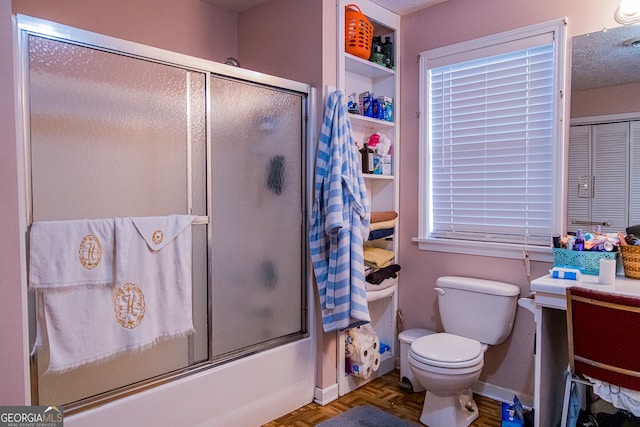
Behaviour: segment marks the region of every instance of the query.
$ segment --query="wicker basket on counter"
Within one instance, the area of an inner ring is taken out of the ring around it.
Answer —
[[[630,245],[621,245],[620,248],[623,262],[624,272],[625,277],[633,279],[640,279],[640,246]]]

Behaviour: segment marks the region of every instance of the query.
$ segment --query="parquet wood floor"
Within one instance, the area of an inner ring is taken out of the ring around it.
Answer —
[[[420,425],[419,420],[424,400],[424,392],[415,393],[406,391],[399,386],[399,371],[395,370],[323,406],[313,403],[307,405],[266,424],[262,427],[310,427],[348,410],[353,407],[363,405],[369,405],[377,407],[399,417]],[[480,417],[470,426],[475,427],[501,427],[501,403],[482,396],[474,395],[474,399],[479,407]]]

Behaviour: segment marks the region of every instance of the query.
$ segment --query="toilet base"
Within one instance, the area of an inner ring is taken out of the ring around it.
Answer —
[[[446,396],[438,396],[428,391],[426,392],[424,405],[420,420],[424,424],[430,427],[466,427],[479,417],[478,407],[473,399],[472,390],[468,390],[462,393]]]

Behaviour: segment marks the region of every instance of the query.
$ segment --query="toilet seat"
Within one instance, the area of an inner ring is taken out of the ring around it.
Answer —
[[[415,340],[411,345],[409,352],[410,357],[416,361],[427,365],[444,368],[465,368],[483,364],[484,351],[480,342],[472,339],[446,333],[439,333],[422,337]]]

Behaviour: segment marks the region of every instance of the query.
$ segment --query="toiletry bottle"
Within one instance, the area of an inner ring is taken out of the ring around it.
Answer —
[[[386,61],[385,56],[382,51],[382,45],[378,45],[377,47],[376,45],[376,50],[374,53],[374,62],[379,65],[384,66],[386,66],[385,59]]]
[[[368,147],[369,146],[365,143],[363,148],[360,151],[362,158],[362,173],[370,174],[373,173],[373,157],[374,151]]]
[[[372,108],[372,113],[370,117],[375,118],[379,118],[380,108],[380,103],[378,99],[377,98],[373,98],[371,102]]]
[[[394,59],[393,44],[391,41],[389,36],[387,36],[386,38],[385,36],[385,41],[382,45],[382,53],[384,54],[385,58],[385,64],[387,68],[393,69],[394,67]]]
[[[364,100],[363,107],[363,115],[367,117],[373,117],[373,96],[369,95],[366,95]]]
[[[573,249],[579,251],[584,251],[584,239],[583,234],[581,229],[578,229],[576,233],[576,237],[574,243]]]
[[[369,56],[369,61],[376,62],[376,56],[375,58],[376,53],[378,50],[378,46],[382,47],[382,45],[381,36],[373,36],[372,40],[370,58]]]
[[[571,236],[570,235],[567,239],[566,248],[568,250],[573,250],[574,248],[575,238]]]
[[[596,247],[592,249],[592,251],[607,252],[611,252],[614,250],[614,246],[611,242],[607,241],[604,241],[606,242],[599,243]]]

